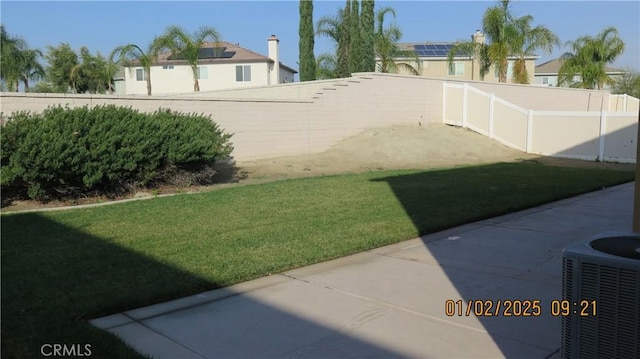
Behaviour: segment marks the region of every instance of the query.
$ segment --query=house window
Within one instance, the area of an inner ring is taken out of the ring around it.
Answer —
[[[513,61],[509,61],[508,64],[506,78],[508,80],[513,78],[514,67],[514,63]],[[499,78],[498,66],[495,66],[495,75],[494,73],[495,78]]]
[[[239,82],[246,82],[251,81],[251,66],[249,65],[238,65],[240,66],[236,66],[236,81]]]
[[[145,73],[144,69],[136,69],[136,81],[146,81]]]
[[[163,65],[163,67],[161,68],[166,69],[174,69],[174,65]]]
[[[208,68],[206,67],[198,67],[197,70],[197,78],[200,80],[204,80],[208,79]]]
[[[449,66],[448,75],[453,76],[460,76],[464,75],[464,63],[460,62],[454,62]]]
[[[543,84],[547,85],[548,83],[548,77],[543,77],[542,80],[542,84]]]

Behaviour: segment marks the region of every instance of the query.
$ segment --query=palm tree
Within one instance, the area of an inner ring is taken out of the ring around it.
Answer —
[[[319,19],[316,25],[316,35],[328,37],[333,43],[336,48],[336,53],[335,58],[336,62],[335,73],[336,77],[349,77],[349,69],[350,27],[347,23],[349,19],[349,15],[346,11],[346,8],[340,8],[336,16],[325,16]]]
[[[514,66],[514,79],[516,83],[529,83],[529,78],[526,66],[525,57],[538,49],[542,49],[546,52],[551,52],[554,46],[559,45],[559,40],[556,35],[544,26],[537,26],[532,28],[531,24],[533,17],[529,15],[518,18],[514,17],[509,8],[509,0],[501,0],[498,5],[488,8],[483,15],[482,24],[484,34],[489,41],[489,44],[479,43],[472,41],[458,43],[449,51],[447,61],[452,67],[454,58],[463,54],[478,59],[480,67],[479,72],[481,80],[489,72],[491,65],[495,66],[499,82],[507,82],[508,60],[509,56],[517,56]]]
[[[612,84],[613,82],[606,72],[606,65],[612,63],[624,50],[624,42],[618,35],[618,30],[614,27],[608,27],[594,37],[588,36],[584,36],[580,37],[573,42],[567,44],[572,47],[573,53],[566,53],[562,56],[563,62],[559,71],[558,86],[565,84],[576,87],[601,90],[605,84]],[[576,75],[580,75],[580,80],[576,82],[573,81]]]
[[[221,36],[213,27],[205,26],[201,27],[190,36],[183,27],[175,26],[170,26],[160,40],[161,46],[170,49],[174,58],[185,59],[192,69],[194,84],[194,91],[197,92],[200,90],[198,79],[198,62],[201,48],[205,43],[208,38],[213,42],[217,43],[221,41]]]
[[[501,0],[500,5],[489,8],[484,14],[482,22],[485,35],[491,42],[483,52],[488,59],[484,59],[480,62],[485,64],[489,62],[493,64],[497,69],[499,82],[507,82],[508,60],[512,46],[512,44],[517,36],[517,31],[513,23],[513,16],[509,9],[509,0]]]
[[[29,80],[40,80],[46,77],[46,73],[43,66],[38,62],[38,58],[43,56],[42,52],[37,49],[25,49],[19,53],[19,71],[18,78],[23,82],[24,86],[24,90],[26,93],[29,89]]]
[[[479,65],[479,71],[480,79],[483,80],[485,75],[489,72],[492,63],[488,53],[489,46],[485,44],[472,41],[465,42],[460,42],[455,44],[451,49],[447,55],[447,60],[449,68],[453,69],[453,64],[455,57],[466,57],[470,59],[478,59]],[[474,73],[473,66],[475,66],[475,60],[472,64],[472,75]]]
[[[32,50],[28,49],[25,41],[18,37],[10,36],[3,25],[0,25],[0,46],[1,50],[0,63],[0,79],[5,82],[8,90],[19,92],[19,83],[23,78],[26,72],[24,67],[35,66],[33,62],[37,63],[37,56],[38,50]],[[29,61],[31,56],[34,62]],[[41,70],[42,67],[38,64]]]
[[[555,46],[559,46],[560,42],[559,38],[550,30],[543,26],[530,27],[533,19],[529,14],[520,18],[514,20],[513,24],[516,30],[514,38],[510,40],[511,50],[511,54],[517,57],[514,64],[514,79],[516,83],[525,84],[529,84],[529,75],[526,66],[525,56],[532,54],[535,50],[540,49],[550,54]]]
[[[512,23],[513,19],[508,7],[510,1],[506,0],[502,0],[499,5],[488,8],[483,15],[482,24],[484,35],[490,40],[490,44],[480,43],[473,41],[461,42],[452,47],[448,54],[447,59],[449,66],[453,66],[454,57],[464,55],[478,59],[480,66],[479,72],[481,80],[484,80],[484,76],[488,73],[492,64],[496,67],[498,75],[499,82],[506,82],[508,66],[508,57],[512,47],[511,43],[518,33]]]
[[[375,54],[379,62],[377,65],[378,71],[384,73],[396,73],[402,70],[418,76],[420,64],[417,55],[412,51],[403,51],[398,47],[398,43],[402,36],[401,30],[393,24],[385,28],[384,25],[384,19],[387,14],[391,14],[395,20],[396,15],[394,9],[390,7],[386,7],[379,10],[376,15],[377,21],[377,25],[374,40],[374,46]],[[417,63],[415,67],[397,58],[411,58],[411,61]]]
[[[129,44],[116,47],[112,52],[110,56],[110,63],[118,63],[126,67],[127,67],[135,63],[140,65],[144,70],[145,77],[147,88],[147,94],[152,95],[151,77],[151,73],[150,71],[151,67],[157,60],[158,55],[161,50],[161,41],[159,38],[155,38],[150,44],[145,52],[142,48],[135,44]]]
[[[333,42],[334,46],[339,43],[340,35],[340,28],[342,21],[342,13],[341,9],[338,13],[338,16],[324,16],[318,20],[316,26],[316,30],[315,34],[318,36],[325,36],[329,38]]]
[[[107,90],[109,94],[111,94],[115,91],[114,84],[114,76],[118,70],[118,66],[116,62],[112,61],[114,60],[110,58],[105,60],[106,61],[104,67],[104,79],[108,85],[108,86]]]
[[[316,79],[320,80],[323,79],[329,79],[338,78],[337,71],[337,60],[336,56],[332,54],[325,53],[316,57]]]
[[[0,25],[0,47],[1,51],[0,64],[0,78],[6,85],[7,89],[14,89],[18,81],[18,74],[17,65],[15,60],[19,51],[22,46],[21,40],[10,36],[3,25]]]

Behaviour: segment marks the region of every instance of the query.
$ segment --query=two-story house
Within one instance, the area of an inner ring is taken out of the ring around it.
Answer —
[[[422,42],[420,43],[399,43],[397,48],[408,53],[415,54],[415,57],[407,57],[395,59],[397,63],[406,63],[417,69],[421,76],[433,78],[445,78],[454,80],[473,81],[480,81],[480,62],[476,57],[469,55],[462,55],[454,57],[452,66],[449,66],[447,59],[448,53],[458,42]],[[525,62],[529,75],[529,82],[533,84],[534,80],[535,61],[540,57],[535,55],[529,55],[525,57]],[[516,59],[515,55],[508,58],[507,83],[513,83],[513,67]],[[498,73],[494,65],[484,77],[483,81],[490,82],[498,82]],[[474,42],[485,44],[485,36],[479,29],[471,37]],[[400,71],[400,74],[410,74],[405,71]]]
[[[281,63],[279,53],[279,40],[273,34],[268,40],[268,56],[262,55],[229,42],[205,43],[200,50],[197,76],[199,81],[200,91],[207,91],[293,82],[297,71]],[[160,54],[150,70],[152,90],[152,94],[176,94],[193,92],[193,72],[188,63],[177,55],[168,51]],[[125,84],[117,84],[117,88],[121,94],[147,94],[146,80],[144,68],[135,64],[125,68],[119,79]]]

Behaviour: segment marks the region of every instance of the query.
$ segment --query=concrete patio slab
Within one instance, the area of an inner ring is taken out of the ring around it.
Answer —
[[[550,302],[561,296],[561,268],[562,248],[609,230],[626,231],[631,229],[633,184],[626,184],[545,205],[527,210],[453,228],[437,233],[331,261],[293,270],[226,288],[94,320],[93,324],[119,336],[141,353],[157,358],[269,358],[292,357],[317,358],[395,358],[559,358],[560,318],[551,316]],[[495,311],[499,300],[504,309],[506,300],[540,300],[540,316],[507,315],[504,310]],[[481,310],[482,315],[476,316],[473,302],[479,300],[492,304],[492,311]],[[452,316],[445,314],[447,300],[454,304]]]

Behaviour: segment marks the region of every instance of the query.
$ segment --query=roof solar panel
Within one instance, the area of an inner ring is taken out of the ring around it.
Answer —
[[[204,59],[225,58],[230,58],[235,55],[235,51],[225,51],[226,47],[204,47],[199,49],[198,55],[198,59]],[[178,53],[170,55],[167,59],[170,60],[185,60],[185,55]]]
[[[413,45],[414,51],[417,56],[426,57],[447,57],[450,51],[456,44],[425,44],[423,45]],[[455,56],[469,56],[469,54],[465,52],[461,51],[457,51]]]

